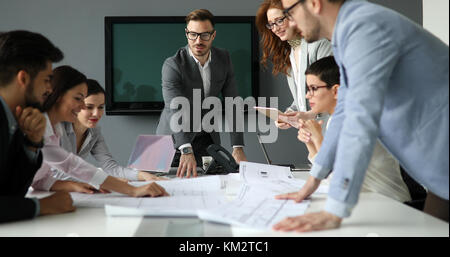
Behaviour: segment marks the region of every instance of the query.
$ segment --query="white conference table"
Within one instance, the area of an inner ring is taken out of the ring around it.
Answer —
[[[37,237],[55,236],[60,237],[109,237],[156,236],[197,237],[317,237],[325,236],[330,237],[372,237],[424,237],[449,237],[449,224],[408,206],[376,193],[361,193],[359,202],[353,211],[351,217],[345,219],[338,229],[314,232],[301,233],[293,232],[281,232],[269,230],[258,230],[227,225],[202,221],[196,218],[144,217],[107,217],[103,208],[79,208],[73,213],[37,217],[31,220],[0,224],[0,236],[14,237],[18,236]],[[326,199],[326,195],[318,195],[311,198],[311,203],[306,213],[320,211],[324,206]],[[309,173],[305,172],[294,172],[295,177],[306,179]]]

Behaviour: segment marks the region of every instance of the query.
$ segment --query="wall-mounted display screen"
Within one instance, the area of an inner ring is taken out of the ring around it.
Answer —
[[[106,89],[107,93],[106,106],[107,114],[135,114],[161,111],[164,105],[163,100],[161,82],[161,70],[165,59],[174,55],[178,49],[187,45],[185,33],[186,24],[185,17],[105,17],[106,80]],[[240,96],[245,98],[249,96],[258,97],[258,89],[258,38],[254,22],[254,17],[243,17],[215,16],[215,23],[216,37],[212,46],[226,49],[230,54],[234,68],[236,82]]]

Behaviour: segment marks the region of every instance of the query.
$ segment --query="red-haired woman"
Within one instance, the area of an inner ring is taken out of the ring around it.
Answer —
[[[307,111],[305,72],[308,66],[317,60],[327,56],[332,55],[331,44],[326,38],[312,43],[307,43],[301,36],[301,32],[296,29],[295,26],[290,26],[288,19],[283,14],[283,8],[280,0],[265,0],[260,6],[256,15],[256,25],[261,36],[261,42],[263,54],[261,63],[266,67],[269,60],[273,63],[273,74],[284,73],[287,77],[288,84],[294,100],[290,107],[285,111],[287,115],[306,120],[315,118],[317,114],[311,111]],[[278,128],[287,129],[292,126],[279,120],[276,124]]]

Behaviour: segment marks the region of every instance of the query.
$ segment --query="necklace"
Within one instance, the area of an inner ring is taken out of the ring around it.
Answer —
[[[301,39],[297,38],[295,39],[289,40],[287,41],[289,45],[293,48],[295,48],[301,45]]]

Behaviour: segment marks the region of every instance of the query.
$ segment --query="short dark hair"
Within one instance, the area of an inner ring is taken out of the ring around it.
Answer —
[[[93,79],[87,79],[88,92],[86,97],[100,93],[106,94],[105,91],[97,81]]]
[[[86,83],[87,79],[86,76],[79,71],[70,66],[65,65],[57,67],[53,71],[53,78],[51,82],[52,86],[52,93],[48,97],[45,102],[43,106],[44,111],[48,111],[54,106],[58,99],[64,95],[67,91],[78,85],[82,83]]]
[[[204,9],[197,9],[188,14],[185,19],[187,25],[191,20],[198,21],[202,21],[209,20],[214,28],[215,24],[214,19],[214,17],[212,13],[208,10]]]
[[[336,84],[340,84],[340,77],[339,68],[333,56],[329,56],[318,60],[309,66],[305,72],[305,75],[315,75],[321,80],[326,83],[328,88],[332,88],[332,86]]]
[[[40,34],[32,32],[20,30],[5,32],[0,33],[0,86],[4,86],[11,82],[16,74],[21,70],[23,70],[27,72],[33,80],[39,72],[45,69],[48,61],[55,62],[60,62],[63,58],[63,53],[46,38]]]

